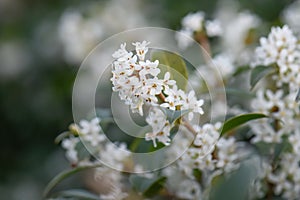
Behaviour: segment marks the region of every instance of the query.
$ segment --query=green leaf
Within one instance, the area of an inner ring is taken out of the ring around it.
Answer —
[[[136,175],[131,175],[129,179],[130,182],[134,189],[135,189],[139,192],[141,192],[144,196],[149,197],[151,197],[157,194],[163,187],[164,183],[165,183],[167,178],[165,177],[161,177],[149,178],[143,177]]]
[[[190,111],[188,110],[171,110],[166,108],[162,108],[162,110],[165,114],[167,117],[167,119],[170,123],[171,124],[182,116],[188,113]]]
[[[45,198],[51,190],[59,183],[65,179],[76,173],[86,169],[97,168],[95,167],[99,167],[102,165],[96,164],[92,165],[86,166],[81,166],[68,170],[66,170],[60,173],[53,178],[48,184],[44,190],[43,195]]]
[[[275,72],[277,70],[274,67],[270,66],[256,66],[251,72],[250,81],[251,91],[259,81],[264,77],[270,74]]]
[[[54,195],[52,195],[52,198],[59,198],[57,199],[66,198],[74,198],[84,200],[100,200],[99,196],[95,194],[85,190],[77,189],[69,189],[71,190],[67,190],[59,192]]]
[[[235,72],[234,72],[232,76],[236,77],[237,76],[249,70],[250,70],[250,66],[246,65],[245,66],[241,66],[237,68]]]
[[[151,53],[151,58],[153,61],[158,60],[160,64],[159,67],[161,70],[160,74],[158,76],[159,78],[163,78],[165,73],[169,71],[171,75],[170,79],[175,80],[178,87],[179,88],[185,91],[187,84],[188,77],[188,73],[185,61],[177,54],[166,51],[160,50],[153,50]]]
[[[266,118],[267,116],[263,114],[259,113],[250,113],[248,114],[244,114],[231,118],[224,123],[222,128],[221,135],[221,136],[225,134],[227,132],[243,124],[252,120],[254,120],[262,118]]]
[[[255,94],[253,94],[244,90],[233,88],[226,88],[225,91],[226,91],[226,95],[231,96],[231,95],[236,96],[238,96],[246,98],[255,97]]]
[[[239,164],[242,165],[237,170],[232,172],[232,173],[224,175],[224,174],[218,176],[214,178],[212,182],[212,186],[210,192],[210,200],[228,199],[233,200],[247,199],[250,185],[258,176],[257,171],[257,161],[253,159],[250,159],[246,161]]]

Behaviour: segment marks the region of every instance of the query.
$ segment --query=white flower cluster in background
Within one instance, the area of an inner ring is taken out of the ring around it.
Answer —
[[[203,127],[196,129],[198,133],[193,143],[179,159],[176,163],[163,170],[163,174],[170,179],[167,183],[168,190],[173,191],[179,197],[185,199],[204,199],[208,195],[206,190],[210,187],[212,179],[219,175],[226,175],[238,169],[243,156],[239,154],[237,141],[233,137],[227,138],[222,138],[218,140],[219,136],[220,122],[215,124],[205,124]],[[182,152],[184,147],[183,144],[188,142],[186,138],[182,137],[172,146],[168,152],[173,156],[177,152]],[[208,145],[205,153],[198,147],[200,141],[204,145]],[[200,183],[194,175],[194,170],[199,170],[201,177]],[[189,188],[183,187],[183,183],[187,184]],[[185,131],[184,129],[180,131]]]
[[[263,37],[260,40],[260,46],[256,50],[256,61],[253,65],[255,66],[260,65],[268,66],[275,63],[278,68],[279,72],[274,78],[276,80],[279,87],[284,83],[289,85],[291,91],[296,91],[300,86],[300,48],[299,41],[288,26],[284,25],[283,27],[273,27],[270,33],[267,38]]]
[[[101,128],[99,124],[101,119],[95,118],[90,121],[84,120],[80,121],[79,125],[75,124],[71,124],[70,127],[69,137],[64,138],[62,141],[62,146],[66,151],[66,156],[69,161],[74,165],[80,165],[91,164],[98,161],[91,161],[87,156],[83,159],[78,156],[78,149],[77,149],[79,145],[88,145],[93,152],[93,154],[99,156],[103,160],[110,165],[122,170],[123,166],[119,166],[119,163],[129,155],[127,148],[125,143],[116,144],[110,143],[106,143],[106,137]]]
[[[261,20],[254,14],[248,11],[237,12],[236,10],[232,10],[230,7],[229,10],[223,10],[218,14],[217,19],[219,19],[224,27],[224,33],[222,37],[223,48],[228,55],[230,55],[237,64],[238,65],[244,65],[249,63],[253,58],[253,51],[250,45],[255,42],[255,37],[253,38],[251,31],[255,30],[261,24]]]
[[[103,199],[122,199],[128,195],[121,191],[122,186],[121,181],[123,177],[120,171],[124,170],[126,166],[124,163],[130,155],[130,153],[125,143],[120,143],[116,144],[109,142],[107,142],[106,137],[102,130],[100,126],[100,118],[95,118],[90,121],[84,120],[80,121],[79,125],[75,124],[70,124],[70,129],[69,136],[64,138],[61,145],[66,151],[66,156],[69,161],[73,167],[80,166],[99,165],[95,172],[95,178],[101,183],[106,183],[107,193],[103,195]],[[83,156],[78,155],[84,151],[90,151]],[[107,165],[111,166],[113,169],[106,166]],[[105,163],[106,165],[102,165]],[[101,161],[100,163],[99,158]]]
[[[107,37],[111,35],[131,28],[135,28],[149,24],[146,20],[145,15],[140,8],[140,2],[136,0],[118,1],[120,0],[112,0],[106,2],[96,3],[92,2],[86,3],[82,6],[69,8],[64,11],[58,23],[58,36],[62,44],[64,57],[68,63],[75,64],[79,64],[97,44]],[[126,23],[124,23],[124,16],[126,16]]]
[[[256,92],[256,98],[253,99],[251,105],[253,111],[262,113],[270,117],[268,118],[255,121],[250,124],[253,134],[253,138],[249,141],[253,144],[268,144],[270,149],[265,151],[272,155],[264,158],[264,163],[265,169],[258,182],[259,186],[255,189],[261,198],[268,193],[272,184],[273,195],[281,196],[286,199],[299,199],[300,193],[300,168],[299,164],[300,160],[300,125],[299,121],[300,115],[300,103],[296,100],[297,92],[300,86],[299,78],[300,62],[299,60],[300,56],[299,41],[288,26],[284,25],[282,28],[278,27],[273,27],[267,38],[264,37],[260,39],[260,45],[256,50],[256,61],[253,67],[260,65],[265,65],[265,67],[275,67],[269,65],[275,65],[277,70],[272,75],[274,83],[262,85]],[[281,147],[279,155],[275,154]]]
[[[113,76],[111,80],[113,84],[113,91],[118,92],[121,100],[124,100],[125,104],[129,105],[133,113],[138,113],[143,117],[143,106],[146,104],[156,108],[149,112],[149,116],[145,119],[154,131],[146,135],[146,140],[152,140],[156,147],[156,139],[166,145],[170,145],[170,131],[173,125],[168,122],[164,113],[158,107],[169,109],[173,111],[179,110],[183,111],[188,110],[188,120],[192,120],[195,113],[200,115],[204,114],[202,107],[204,103],[203,99],[198,100],[195,95],[195,92],[192,90],[187,93],[177,87],[176,81],[170,79],[170,72],[166,72],[164,75],[164,79],[159,79],[158,76],[160,73],[159,62],[158,60],[152,61],[144,59],[149,49],[147,46],[149,42],[144,41],[133,43],[136,54],[126,50],[126,44],[122,44],[118,50],[112,54],[114,59],[112,72]],[[163,103],[159,104],[160,99]]]
[[[176,35],[176,38],[178,42],[178,46],[182,49],[186,49],[188,47],[192,44],[192,40],[189,38],[193,38],[195,33],[205,32],[206,33],[208,37],[214,37],[219,36],[221,35],[223,31],[220,22],[217,20],[205,20],[205,13],[201,11],[199,11],[195,13],[190,13],[183,18],[181,22],[182,28]]]

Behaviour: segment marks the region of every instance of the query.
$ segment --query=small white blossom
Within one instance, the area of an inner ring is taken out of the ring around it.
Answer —
[[[183,50],[192,45],[193,41],[193,32],[191,30],[187,30],[184,29],[177,31],[175,35],[175,38],[177,41],[179,48]]]
[[[216,145],[218,150],[217,152],[217,156],[216,167],[227,173],[231,172],[237,169],[238,169],[239,165],[238,158],[239,160],[239,156],[237,153],[237,148],[235,139],[232,137],[226,139],[222,137],[217,143]]]
[[[183,180],[180,184],[180,186],[176,192],[176,193],[178,196],[178,197],[189,200],[200,199],[201,197],[201,190],[200,186],[197,182],[192,180],[186,179],[187,180]]]
[[[204,17],[205,16],[204,12],[199,11],[199,12],[194,13],[190,13],[183,18],[181,24],[182,22],[182,26],[184,30],[185,29],[193,31],[202,31],[203,27]]]
[[[188,94],[183,96],[183,102],[181,108],[181,110],[188,110],[192,111],[190,113],[189,111],[188,118],[190,122],[193,118],[194,116],[194,113],[197,113],[203,116],[204,112],[202,108],[203,103],[204,105],[204,101],[203,99],[197,100],[197,98],[195,96],[195,91],[193,90],[191,90]]]
[[[206,32],[209,37],[211,37],[220,36],[223,32],[220,22],[217,20],[207,20],[205,23]]]
[[[136,48],[135,49],[138,56],[140,60],[144,60],[145,58],[146,53],[148,52],[148,47],[146,46],[150,44],[150,42],[144,41],[142,43],[138,42],[132,43]]]
[[[170,124],[167,120],[166,117],[163,112],[159,108],[155,107],[149,112],[148,118],[147,116],[146,121],[152,128],[152,132],[151,133],[147,133],[145,139],[148,140],[152,140],[155,147],[157,146],[156,141],[157,140],[165,145],[169,145],[171,140],[170,140],[169,136],[170,136],[171,125]]]
[[[100,143],[105,140],[105,135],[100,133],[102,133],[102,130],[99,124],[100,123],[100,119],[99,118],[95,118],[90,121],[84,120],[80,121],[79,126],[80,124],[80,129],[79,129],[82,139],[91,143],[92,146],[96,146]]]
[[[219,123],[214,124],[216,125],[210,124],[204,124],[202,127],[195,125],[194,128],[197,133],[197,134],[193,143],[193,144],[197,149],[197,154],[201,157],[205,156],[210,153],[214,150],[215,146],[220,135],[219,130],[221,126],[221,124]]]
[[[76,149],[75,150],[76,145],[80,142],[79,138],[74,137],[70,137],[70,138],[63,139],[62,144],[62,146],[65,150],[66,148],[66,156],[69,161],[73,164],[77,164],[79,160],[78,159],[78,153]]]
[[[213,59],[213,62],[217,67],[220,71],[223,77],[226,78],[227,78],[234,72],[235,68],[233,62],[233,60],[230,55],[223,53],[225,54],[220,54],[216,55]]]
[[[300,47],[297,39],[290,28],[286,25],[281,28],[279,27],[272,27],[271,31],[267,38],[264,37],[260,38],[260,46],[256,48],[256,62],[253,63],[254,66],[259,65],[263,65],[268,66],[272,64],[277,64],[279,72],[280,73],[273,77],[278,81],[277,85],[279,86],[285,83],[289,84],[290,88],[294,90],[300,87],[299,83],[297,79],[294,78],[299,74],[300,68]]]
[[[130,154],[125,143],[118,144],[109,142],[104,145],[102,151],[99,152],[99,156],[103,163],[104,163],[117,170],[124,170],[124,166],[123,161],[127,159]]]

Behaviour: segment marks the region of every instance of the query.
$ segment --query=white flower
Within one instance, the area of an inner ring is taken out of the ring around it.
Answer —
[[[65,56],[67,61],[73,63],[81,62],[86,55],[99,41],[103,37],[104,33],[104,28],[102,23],[98,19],[93,17],[89,18],[85,18],[81,12],[74,10],[68,10],[64,12],[59,21],[58,30],[58,36],[62,43]]]
[[[79,124],[80,126],[80,132],[84,135],[88,134],[89,133],[98,133],[101,129],[100,125],[99,127],[100,120],[99,118],[95,118],[90,121],[90,122],[86,120],[81,120]]]
[[[177,40],[178,45],[180,49],[184,50],[188,47],[193,43],[193,32],[191,30],[187,30],[183,29],[178,31],[177,31],[175,35],[175,39]]]
[[[112,57],[118,59],[124,57],[131,57],[132,55],[132,53],[128,52],[126,49],[126,43],[124,43],[120,45],[120,49],[119,49],[112,54]]]
[[[74,137],[70,137],[70,138],[63,139],[62,144],[62,146],[65,150],[66,148],[66,156],[69,161],[73,164],[79,163],[78,162],[78,153],[76,149],[75,148],[79,141],[80,141],[79,138]]]
[[[176,110],[176,106],[181,106],[182,104],[182,97],[186,95],[185,94],[182,90],[177,88],[177,85],[174,85],[173,87],[166,90],[163,92],[168,96],[165,99],[166,103],[161,104],[162,107],[164,107],[168,108],[172,110]]]
[[[160,61],[156,60],[153,62],[152,62],[148,60],[145,61],[147,62],[141,61],[139,63],[142,67],[142,68],[139,73],[140,76],[144,78],[145,78],[145,76],[149,74],[155,77],[160,73],[160,69],[158,67],[159,62]]]
[[[218,131],[221,125],[220,123],[216,123],[215,125],[211,124],[205,124],[201,127],[197,125],[193,125],[195,126],[193,127],[197,133],[197,134],[193,143],[196,149],[197,147],[197,152],[200,157],[203,157],[210,153],[214,150],[215,144],[216,144],[220,134]]]
[[[191,90],[188,94],[187,96],[184,96],[183,101],[181,108],[181,110],[188,110],[192,111],[190,113],[189,111],[188,118],[190,121],[193,119],[193,113],[197,113],[203,116],[204,112],[202,108],[203,103],[204,105],[204,101],[203,99],[197,100],[196,96],[195,98],[195,94],[194,90]]]
[[[290,135],[288,139],[291,145],[292,145],[293,151],[295,154],[300,155],[300,130],[298,129],[296,129],[294,134]]]
[[[203,27],[204,17],[205,16],[204,12],[199,11],[199,12],[194,13],[190,13],[183,18],[181,24],[182,22],[183,29],[185,29],[193,31],[202,31]]]
[[[238,169],[239,165],[238,158],[239,160],[239,154],[238,156],[235,142],[236,143],[235,139],[232,137],[226,139],[222,137],[217,143],[216,145],[218,150],[217,156],[216,167],[221,169],[226,173],[228,173]]]
[[[105,140],[105,135],[100,133],[102,133],[102,130],[99,124],[100,123],[100,119],[99,118],[95,118],[90,121],[84,120],[80,121],[79,126],[80,124],[80,128],[79,130],[81,134],[83,140],[90,142],[91,145],[93,146],[97,146],[97,145]]]
[[[220,20],[223,26],[223,32],[222,36],[225,49],[239,65],[248,64],[252,59],[252,49],[250,52],[247,48],[248,44],[247,44],[250,30],[258,27],[260,23],[260,19],[255,15],[249,12],[245,11],[239,13],[235,13],[234,7],[229,6],[230,10],[222,10],[221,15],[217,20]],[[224,11],[229,13],[222,13]]]
[[[169,145],[171,140],[170,140],[169,136],[170,136],[171,125],[170,124],[167,120],[166,117],[163,112],[159,108],[155,107],[149,112],[149,114],[146,119],[146,122],[152,127],[152,131],[151,133],[147,133],[145,139],[148,140],[152,140],[155,147],[157,146],[156,142],[156,138],[159,142],[161,142],[165,145]]]
[[[299,44],[297,39],[291,30],[286,24],[282,28],[278,27],[272,27],[271,31],[267,38],[263,37],[260,40],[260,46],[256,48],[256,60],[253,64],[254,66],[259,65],[265,65],[267,66],[271,64],[277,64],[280,73],[273,77],[278,81],[278,86],[282,85],[282,83],[286,83],[290,85],[290,88],[296,88],[300,86],[298,81],[293,77],[296,77],[300,70],[300,55]]]
[[[300,18],[300,11],[299,13],[300,7],[300,1],[294,1],[294,2],[286,7],[283,11],[283,16],[282,14],[283,21],[291,27],[291,28],[299,33],[300,31],[300,26],[299,22]]]
[[[99,156],[102,162],[117,170],[124,170],[124,166],[123,162],[130,156],[130,152],[129,152],[125,143],[123,143],[119,144],[109,142],[105,144],[104,149],[103,149],[99,152]]]
[[[142,43],[138,42],[132,43],[136,48],[136,52],[139,58],[139,59],[143,61],[147,52],[148,52],[148,47],[146,46],[150,44],[150,42],[144,41]]]
[[[199,199],[201,198],[201,190],[200,186],[197,182],[192,180],[186,179],[181,182],[179,187],[178,190],[179,191],[176,191],[177,196],[181,198],[190,200]]]
[[[206,32],[209,37],[220,36],[223,32],[220,22],[217,20],[207,20],[205,23]]]
[[[276,174],[271,174],[268,176],[268,180],[272,182],[275,186],[274,193],[277,195],[281,194],[283,190],[290,190],[292,186],[290,182],[289,182],[287,177],[288,175],[285,171],[281,171],[281,173],[274,175]]]
[[[284,129],[280,129],[279,131],[275,131],[273,127],[268,123],[264,120],[259,121],[255,122],[254,122],[250,124],[251,130],[252,130],[254,134],[254,138],[250,141],[253,143],[263,142],[270,143],[279,143],[282,141],[282,137],[284,133]]]
[[[233,64],[233,60],[230,55],[223,53],[222,55],[222,53],[217,55],[213,58],[213,62],[217,67],[220,71],[223,77],[226,78],[227,78],[234,72],[235,68]]]

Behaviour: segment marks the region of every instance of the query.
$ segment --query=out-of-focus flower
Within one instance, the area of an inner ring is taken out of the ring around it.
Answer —
[[[300,0],[296,1],[291,4],[284,9],[282,14],[282,18],[285,23],[295,31],[295,32],[300,33],[300,26],[299,22],[300,18]]]
[[[251,30],[257,28],[261,22],[259,18],[255,15],[247,11],[239,12],[230,8],[229,10],[223,9],[219,11],[221,12],[217,15],[217,19],[222,23],[222,27],[224,27],[223,33],[221,38],[222,38],[223,47],[226,51],[225,52],[232,57],[233,60],[239,65],[248,64],[252,59],[253,55],[252,51],[247,47],[249,42],[248,40],[249,34]]]
[[[205,14],[205,13],[200,11],[195,13],[190,13],[183,18],[181,22],[183,29],[194,31],[202,31],[203,27],[203,25]]]
[[[237,152],[237,148],[235,139],[232,137],[227,139],[223,138],[220,138],[216,145],[218,150],[217,156],[216,167],[221,170],[227,173],[231,172],[239,168],[239,156]]]
[[[235,68],[233,64],[233,60],[230,55],[229,55],[225,53],[221,54],[217,54],[213,59],[213,62],[217,67],[220,71],[222,75],[224,78],[228,78],[233,73]]]
[[[195,145],[196,150],[195,152],[201,157],[203,157],[212,152],[213,151],[218,139],[220,135],[219,130],[221,126],[221,124],[219,123],[214,124],[216,125],[210,124],[204,124],[202,127],[195,125],[194,128],[197,132],[197,134],[193,143],[194,147]]]
[[[193,34],[202,32],[204,33],[209,37],[222,36],[220,35],[224,32],[218,20],[205,20],[205,13],[201,11],[197,11],[199,12],[191,13],[187,14],[182,20],[181,22],[182,28],[176,33],[175,37],[178,43],[179,48],[181,49],[185,49],[190,46],[193,42],[194,41],[189,38],[191,38],[195,39]]]
[[[206,24],[206,32],[209,37],[221,36],[223,32],[223,29],[222,29],[220,21],[215,19],[216,20],[207,20],[205,26]]]
[[[80,141],[79,138],[71,137],[73,138],[67,138],[62,141],[62,146],[66,151],[66,156],[70,163],[75,164],[78,162],[78,154],[75,148],[79,141]]]
[[[180,183],[180,187],[179,187],[177,192],[176,193],[178,196],[179,197],[181,198],[190,200],[197,199],[201,198],[201,189],[199,185],[196,181],[190,180],[186,179],[188,180],[184,180]]]
[[[263,37],[260,40],[260,46],[256,50],[256,60],[253,64],[253,66],[262,65],[268,66],[275,63],[278,67],[280,73],[273,77],[277,82],[278,87],[284,83],[289,84],[290,90],[293,91],[298,89],[300,85],[300,79],[299,75],[300,67],[300,47],[297,39],[289,27],[286,25],[281,28],[279,27],[272,27],[271,31],[267,38]]]

